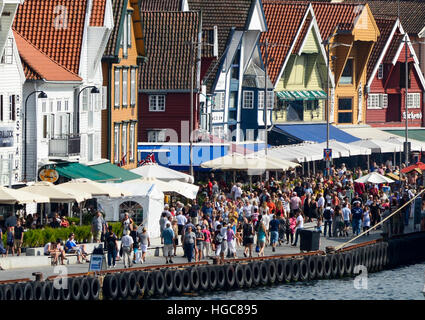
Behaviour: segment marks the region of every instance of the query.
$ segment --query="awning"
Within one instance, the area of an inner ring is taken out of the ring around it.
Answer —
[[[88,166],[83,165],[79,163],[68,162],[66,163],[59,163],[55,165],[55,169],[57,170],[59,174],[70,179],[86,178],[91,180],[98,181],[111,181],[117,179],[109,174],[104,173],[97,170]]]
[[[119,182],[129,181],[142,178],[141,177],[141,176],[128,170],[124,169],[113,164],[109,162],[105,162],[105,163],[98,164],[90,166],[90,168],[94,169],[107,175],[114,176],[112,177],[116,179],[114,182],[118,183]]]
[[[300,142],[307,141],[311,141],[321,143],[326,141],[327,133],[327,128],[326,124],[319,123],[321,124],[305,124],[283,125],[275,125],[274,127],[278,129],[274,131],[288,136],[297,138]],[[329,127],[329,140],[334,140],[345,143],[349,143],[360,140],[360,139],[353,136],[331,125]]]
[[[408,135],[409,139],[414,139],[416,140],[425,142],[425,129],[409,129],[408,131]],[[401,129],[399,130],[385,130],[386,132],[397,135],[403,137],[405,137],[405,129]]]
[[[281,91],[277,92],[277,96],[282,100],[312,100],[325,99],[327,98],[327,94],[322,90],[295,90],[291,91]]]

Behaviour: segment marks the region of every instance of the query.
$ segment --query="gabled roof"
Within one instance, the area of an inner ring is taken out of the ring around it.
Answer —
[[[386,53],[385,57],[383,61],[386,63],[393,63],[395,57],[398,56],[399,51],[401,46],[404,39],[404,34],[402,34],[398,32],[392,37],[390,45]]]
[[[255,5],[255,0],[216,0],[212,1],[206,0],[188,0],[190,10],[198,11],[202,11],[202,24],[203,30],[207,29],[211,29],[216,25],[218,29],[218,57],[221,58],[226,49],[227,45],[230,40],[233,27],[237,30],[243,30],[247,27],[248,19],[251,9]],[[207,92],[209,92],[215,80],[219,65],[218,63],[213,63],[210,67],[207,73],[208,77],[206,80]]]
[[[104,56],[105,57],[109,57],[116,56],[117,52],[117,45],[119,48],[119,33],[121,24],[120,24],[122,16],[123,11],[126,7],[127,3],[128,0],[111,0],[112,2],[113,11],[114,17],[114,27],[112,31],[107,45],[105,49]]]
[[[196,41],[199,33],[199,14],[196,12],[141,12],[142,27],[144,31],[145,37],[146,56],[147,60],[140,67],[140,73],[139,89],[144,90],[163,90],[167,91],[180,90],[190,90],[190,76],[191,72],[190,55],[191,46],[187,43]]]
[[[108,0],[93,0],[91,15],[90,20],[90,26],[102,27],[104,25],[104,21],[106,2]]]
[[[13,28],[21,35],[36,47],[43,53],[62,66],[75,74],[79,73],[80,60],[85,18],[87,7],[87,0],[26,0],[23,4],[19,6],[15,19]]]
[[[31,80],[38,80],[42,79],[48,81],[81,81],[82,79],[76,74],[70,71],[57,63],[34,46],[28,40],[21,36],[18,32],[14,31],[14,35],[17,46],[22,62],[26,79]]]
[[[182,9],[182,0],[139,0],[139,4],[141,11],[181,11]]]
[[[268,66],[268,72],[271,82],[275,84],[283,67],[284,62],[290,52],[290,49],[298,34],[301,30],[300,29],[303,25],[304,18],[308,9],[308,3],[287,2],[283,1],[264,0],[263,4],[268,28],[267,32],[262,33],[261,38],[261,42],[265,42],[267,37],[268,42],[276,44],[276,46],[269,46],[268,51],[268,56],[273,59]],[[265,54],[264,45],[261,49],[263,58]]]

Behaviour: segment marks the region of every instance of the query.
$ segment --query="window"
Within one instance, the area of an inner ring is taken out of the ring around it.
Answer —
[[[213,103],[212,108],[212,110],[223,110],[225,106],[225,93],[223,92],[219,92],[215,94]]]
[[[131,42],[131,38],[132,34],[131,29],[132,20],[131,16],[131,12],[128,12],[127,17],[127,43],[128,47],[131,47],[132,43]]]
[[[89,103],[89,90],[87,89],[82,92],[82,111],[88,111]]]
[[[150,130],[147,132],[148,136],[148,142],[165,142],[165,130]]]
[[[264,91],[259,91],[258,94],[258,109],[264,109]]]
[[[407,105],[408,109],[420,108],[420,93],[408,93],[407,98]]]
[[[267,109],[273,108],[274,100],[274,92],[272,91],[268,91],[267,94]]]
[[[3,121],[4,117],[4,110],[3,99],[3,95],[0,95],[0,121]]]
[[[383,65],[382,62],[379,66],[378,71],[378,79],[382,79],[383,78],[384,68],[383,70]]]
[[[130,125],[129,136],[129,161],[132,162],[134,161],[135,147],[135,123],[131,123]]]
[[[233,109],[237,108],[237,92],[231,92],[230,95],[229,109]]]
[[[149,111],[154,111],[156,112],[165,111],[165,95],[150,95],[149,98]]]
[[[57,100],[56,104],[57,102],[57,110],[58,112],[62,111],[61,108],[61,100]]]
[[[123,107],[127,107],[129,103],[128,102],[128,86],[127,88],[128,80],[128,69],[124,68],[122,72],[122,101]]]
[[[306,110],[310,111],[317,110],[319,107],[319,101],[317,100],[308,100],[310,101],[306,101]]]
[[[69,111],[69,101],[67,98],[64,102],[64,111]]]
[[[115,68],[114,73],[114,104],[115,108],[119,108],[120,106],[120,70],[119,68]]]
[[[6,42],[5,47],[3,53],[3,55],[1,59],[1,63],[4,64],[12,64],[13,62],[13,40],[12,38],[8,38]]]
[[[128,17],[126,14],[124,22],[124,31],[122,35],[121,41],[121,45],[123,49],[123,56],[126,57],[127,57],[128,41],[128,35],[127,37],[128,32],[127,25]]]
[[[367,108],[370,109],[380,109],[380,103],[379,94],[369,94],[368,97],[367,104]]]
[[[127,156],[127,123],[123,123],[122,126],[122,130],[121,143],[122,141],[121,150],[122,157],[126,162],[128,161]]]
[[[96,102],[96,98],[97,94],[91,94],[90,97],[90,102],[88,110],[88,128],[91,129],[93,128],[93,113],[95,106]]]
[[[43,115],[43,139],[47,139],[48,133],[48,115]]]
[[[54,102],[53,99],[50,99],[49,102],[49,111],[48,112],[52,113],[53,111]]]
[[[137,95],[136,80],[137,68],[131,68],[131,78],[130,83],[131,81],[130,90],[130,103],[132,107],[135,107],[136,103],[136,93]]]
[[[338,99],[338,111],[339,109],[338,116],[338,123],[352,123],[352,98],[342,98]]]
[[[239,48],[236,53],[234,59],[232,63],[231,78],[235,80],[237,80],[239,79],[240,67],[239,69],[241,51],[240,48]]]
[[[55,116],[54,114],[50,114],[49,132],[50,139],[51,138],[55,137]]]
[[[14,121],[16,120],[16,96],[14,95],[10,95],[9,98],[9,120]]]
[[[253,109],[253,102],[254,92],[252,91],[244,91],[243,94],[243,108],[246,109]]]
[[[120,161],[119,156],[119,151],[120,133],[120,126],[119,124],[115,124],[114,129],[114,162],[117,163]]]
[[[351,58],[349,58],[348,60],[347,58],[346,64],[342,73],[340,80],[340,84],[352,84],[353,82],[353,61],[355,61]]]
[[[388,106],[388,95],[386,94],[380,94],[379,98],[380,100],[380,107],[383,108],[387,108]]]
[[[103,86],[102,89],[102,105],[101,109],[104,110],[108,109],[107,108],[107,86]]]

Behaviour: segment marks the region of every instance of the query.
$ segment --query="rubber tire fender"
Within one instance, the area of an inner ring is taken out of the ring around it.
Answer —
[[[265,261],[261,261],[259,264],[260,272],[260,280],[262,285],[267,285],[269,281],[269,269],[267,264]]]
[[[71,293],[72,283],[74,279],[70,278],[66,278],[68,279],[68,285],[66,289],[65,288],[61,288],[60,291],[61,295],[61,299],[66,301],[71,300]]]
[[[245,284],[245,275],[243,266],[241,264],[237,264],[235,268],[235,283],[238,288],[243,288]]]
[[[34,294],[33,287],[31,283],[32,282],[27,282],[22,284],[23,290],[23,294],[24,300],[29,301],[34,299]]]
[[[16,283],[12,286],[14,295],[14,300],[24,300],[23,290],[22,283]]]
[[[207,267],[208,272],[209,284],[209,288],[210,290],[214,290],[216,289],[218,284],[217,285],[217,280],[218,276],[217,269],[215,266],[209,266],[211,267]]]
[[[270,284],[274,284],[276,282],[277,276],[276,263],[275,259],[271,259],[271,260],[266,261],[266,263],[268,266],[268,274],[269,282]]]
[[[193,267],[190,271],[190,278],[191,288],[193,292],[197,292],[199,290],[200,284],[200,279],[199,268],[197,267]]]
[[[324,276],[324,257],[321,255],[320,255],[316,257],[316,279],[322,279]]]
[[[352,275],[353,271],[353,254],[350,252],[352,251],[348,251],[343,254],[344,258],[345,266],[345,275],[350,276]]]
[[[330,258],[331,260],[331,277],[333,278],[337,278],[339,274],[339,267],[337,254],[331,254]]]
[[[61,300],[61,289],[56,289],[54,285],[54,283],[52,283],[52,300],[58,301]]]
[[[96,301],[94,300],[99,300],[100,296],[101,289],[101,285],[99,279],[96,277],[88,277],[88,279],[90,286],[90,300]]]
[[[285,277],[285,272],[284,268],[285,268],[284,260],[282,259],[278,259],[274,262],[276,263],[276,281],[277,283],[281,283],[284,281]]]
[[[134,298],[138,296],[138,291],[139,293],[138,286],[137,277],[135,272],[129,272],[128,275],[128,293],[130,297]]]
[[[142,296],[143,297],[145,293],[146,289],[146,283],[147,285],[146,278],[146,272],[142,271],[138,271],[136,277],[137,277],[138,287],[138,295]]]
[[[153,272],[151,271],[146,273],[146,286],[145,295],[146,297],[150,297],[154,295],[155,294],[156,286],[156,280]]]
[[[190,292],[191,288],[191,278],[190,273],[188,269],[189,268],[187,268],[182,271],[182,277],[183,291],[184,293],[189,292]]]
[[[38,281],[34,281],[33,283],[32,281],[33,293],[33,300],[39,301],[44,300],[43,291],[43,282]],[[1,289],[0,291],[3,293],[3,292]],[[3,299],[4,298],[0,299],[3,300]]]
[[[71,295],[71,300],[76,301],[80,300],[81,292],[81,283],[79,278],[72,278],[72,282],[71,280],[68,284],[68,287],[70,291]]]
[[[125,300],[128,296],[128,272],[123,272],[118,275],[119,297]]]
[[[316,256],[309,256],[306,258],[307,266],[308,264],[309,274],[309,279],[311,280],[316,279],[317,267],[317,260],[318,260]]]
[[[207,267],[200,267],[199,271],[200,279],[200,288],[204,291],[208,291],[209,287],[209,271]]]
[[[4,299],[4,290],[3,292],[4,285],[0,285],[0,301],[3,301]]]
[[[181,295],[183,291],[183,278],[181,270],[178,269],[174,271],[174,277],[173,281],[174,291],[177,295]]]
[[[217,266],[217,287],[218,289],[222,289],[225,287],[226,283],[226,273],[224,267],[225,266]]]
[[[52,281],[45,281],[43,284],[42,291],[43,299],[46,300],[54,300],[53,297],[53,285]]]
[[[337,255],[338,265],[338,273],[337,277],[344,277],[345,271],[345,258],[343,254],[342,253],[338,253]]]
[[[284,282],[288,283],[292,281],[292,264],[291,260],[285,259],[283,260],[284,268]]]
[[[299,277],[301,281],[308,281],[309,279],[309,267],[307,262],[306,259],[302,259],[301,261],[300,259],[300,277]]]
[[[171,295],[174,290],[174,275],[175,271],[173,270],[167,269],[166,271],[165,269],[164,275],[165,287],[167,295]]]
[[[330,279],[332,274],[331,256],[327,255],[325,257],[324,255],[323,266],[323,270],[324,270],[323,274],[325,279]]]
[[[158,270],[156,271],[154,271],[155,283],[155,295],[162,296],[164,295],[166,289],[165,286],[165,281],[164,274],[162,271]]]
[[[85,301],[86,301],[90,300],[91,289],[91,285],[88,277],[81,277],[80,279],[79,277],[80,283],[80,300]]]
[[[243,265],[244,273],[245,286],[246,288],[250,288],[253,284],[253,277],[252,268],[251,264],[247,263],[248,264]]]
[[[9,284],[6,284],[3,286],[4,300],[8,301],[15,300],[14,294],[14,290],[13,286]]]
[[[259,285],[261,281],[261,277],[260,266],[258,262],[256,261],[255,261],[251,263],[251,267],[252,273],[253,284],[254,286],[258,286]]]
[[[292,281],[296,282],[299,280],[300,276],[300,260],[298,259],[292,259],[291,261],[291,265]]]

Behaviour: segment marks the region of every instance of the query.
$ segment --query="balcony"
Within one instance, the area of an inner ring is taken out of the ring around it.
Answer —
[[[69,157],[76,156],[80,155],[80,145],[81,137],[78,135],[61,135],[51,138],[49,141],[49,157]]]

